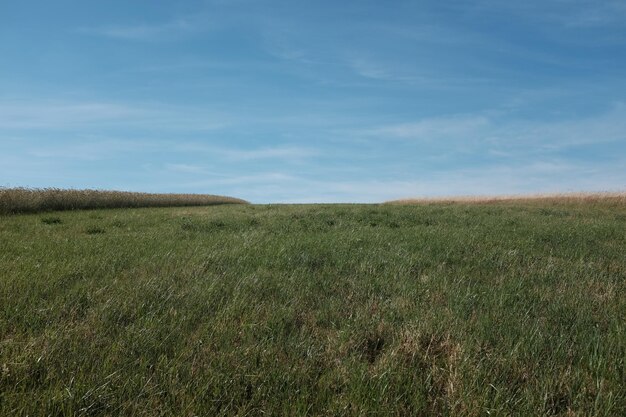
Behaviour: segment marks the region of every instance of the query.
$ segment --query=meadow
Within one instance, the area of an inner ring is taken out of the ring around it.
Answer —
[[[413,205],[224,205],[197,207],[81,210],[0,216],[0,416],[164,416],[275,415],[550,416],[626,416],[626,205],[622,199],[556,199],[479,202],[436,202]]]

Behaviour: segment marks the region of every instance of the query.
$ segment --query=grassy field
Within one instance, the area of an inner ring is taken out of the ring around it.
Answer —
[[[199,206],[226,204],[243,204],[248,202],[235,198],[222,196],[201,194],[162,194],[116,191],[93,190],[87,189],[83,190],[50,188],[42,189],[20,188],[6,188],[0,187],[0,214],[32,213],[59,210],[95,209],[100,208],[127,208],[150,207]]]
[[[117,209],[0,216],[0,416],[109,415],[163,416],[268,415],[505,415],[626,416],[626,204],[617,200],[592,201],[514,201],[483,204],[264,206],[241,205],[183,208]]]

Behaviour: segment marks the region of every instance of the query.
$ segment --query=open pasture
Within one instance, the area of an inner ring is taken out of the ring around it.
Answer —
[[[588,203],[579,201],[549,202],[436,203],[424,205],[228,205],[201,207],[118,209],[25,214],[0,217],[0,415],[180,416],[251,415],[524,415],[617,416],[626,414],[626,207],[620,199]]]

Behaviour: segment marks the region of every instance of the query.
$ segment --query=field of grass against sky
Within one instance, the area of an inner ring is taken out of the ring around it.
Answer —
[[[423,1],[331,0],[106,0],[0,0],[0,416],[488,416],[626,416],[626,0]]]
[[[226,415],[525,415],[617,416],[626,414],[625,368],[626,348],[626,206],[616,199],[590,203],[513,201],[488,204],[368,205],[258,205],[98,210],[0,216],[0,415],[71,415],[209,416]]]

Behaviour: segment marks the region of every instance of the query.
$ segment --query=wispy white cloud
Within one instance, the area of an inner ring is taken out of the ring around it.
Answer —
[[[198,31],[202,28],[206,28],[207,25],[197,19],[187,18],[179,18],[171,21],[160,23],[143,23],[131,25],[112,25],[96,27],[84,27],[77,29],[81,33],[95,35],[114,39],[140,41],[166,40],[193,33]]]
[[[313,148],[293,147],[280,147],[253,149],[246,150],[242,149],[221,147],[208,144],[196,143],[183,144],[177,143],[168,143],[163,145],[163,149],[168,149],[170,153],[194,154],[197,158],[207,154],[211,155],[212,161],[212,165],[219,164],[228,164],[235,163],[239,164],[257,160],[280,160],[284,162],[294,162],[301,163],[303,159],[319,155],[319,151]],[[210,169],[207,165],[199,164],[173,163],[166,163],[165,168],[170,171],[190,174],[207,175],[226,176]]]
[[[489,14],[506,13],[536,21],[549,21],[563,26],[580,27],[597,27],[612,24],[621,24],[626,17],[626,4],[621,0],[605,0],[601,1],[589,0],[536,0],[521,2],[503,2],[496,0],[478,0],[465,5],[457,4],[456,8],[475,14]]]
[[[188,130],[211,130],[220,129],[229,125],[231,119],[221,112],[198,108],[182,107],[151,103],[119,102],[68,100],[27,99],[17,100],[0,100],[0,129],[19,130],[29,129],[64,130],[80,127],[109,126],[115,125],[129,127],[137,127]]]
[[[270,147],[250,150],[232,149],[221,149],[220,152],[224,154],[227,158],[240,161],[256,160],[261,159],[275,159],[298,160],[318,155],[320,153],[314,148],[289,146],[287,147]]]
[[[467,90],[473,88],[486,88],[489,84],[493,84],[494,80],[489,78],[466,74],[458,75],[453,72],[439,70],[426,63],[418,68],[411,62],[411,58],[399,53],[384,57],[374,57],[356,53],[351,50],[340,54],[344,67],[359,77],[369,80],[399,83],[417,90],[432,89],[441,91],[446,90]]]
[[[222,186],[227,185],[231,186],[236,185],[248,187],[285,187],[287,182],[294,184],[301,180],[297,177],[283,172],[260,172],[255,174],[243,175],[228,175],[220,174],[219,176],[199,179],[188,181],[178,185],[183,188],[187,188],[196,189],[200,188]]]
[[[570,26],[575,28],[594,27],[602,27],[607,25],[622,24],[626,18],[626,4],[621,0],[605,0],[600,2],[592,0],[571,0],[567,1],[556,1],[555,3],[560,9],[549,14],[550,18],[561,23],[566,26]],[[563,5],[567,6],[564,13]]]
[[[488,128],[491,124],[490,120],[485,116],[481,115],[464,115],[458,116],[425,119],[414,122],[402,123],[375,128],[370,131],[370,134],[382,137],[389,137],[407,139],[435,141],[445,139],[455,139],[472,136],[473,137]]]
[[[402,75],[392,70],[387,66],[383,65],[379,62],[375,62],[371,60],[367,60],[362,58],[348,60],[348,65],[359,75],[362,77],[378,80],[412,82],[416,81],[416,77],[406,75]]]
[[[261,181],[250,188],[244,183],[235,188],[237,194],[255,202],[307,203],[320,202],[379,202],[402,198],[471,195],[484,195],[580,191],[622,191],[626,189],[626,173],[623,169],[625,160],[615,162],[600,169],[596,165],[585,163],[571,163],[566,161],[545,159],[541,161],[511,165],[495,165],[481,168],[463,169],[456,169],[434,172],[418,177],[414,176],[403,180],[380,180],[374,179],[352,180],[319,180],[303,178],[290,178],[284,181]]]
[[[112,158],[118,158],[122,155],[128,156],[134,153],[145,155],[149,154],[158,155],[177,155],[187,158],[210,158],[211,166],[218,164],[244,164],[252,161],[265,160],[279,160],[285,163],[301,163],[306,159],[320,155],[320,151],[315,148],[291,146],[248,149],[221,146],[205,142],[192,141],[184,142],[167,139],[141,138],[126,138],[104,137],[89,135],[83,135],[72,139],[56,143],[26,147],[24,152],[31,157],[40,158],[49,158],[69,160],[104,160]],[[175,172],[191,174],[207,174],[216,175],[216,171],[209,168],[208,164],[178,163],[164,163],[165,169]]]
[[[165,163],[165,169],[169,171],[187,174],[199,174],[203,175],[210,174],[215,174],[208,171],[205,166],[198,165],[179,163]]]
[[[607,112],[594,116],[548,122],[529,122],[519,121],[512,123],[506,131],[502,126],[493,137],[496,141],[500,137],[523,144],[533,145],[538,144],[545,148],[557,148],[617,141],[626,141],[626,105],[622,103],[617,103]]]
[[[191,141],[192,142],[174,143],[171,144],[171,149],[178,152],[202,154],[208,153],[227,161],[236,161],[243,162],[255,160],[273,159],[292,160],[300,161],[305,158],[316,156],[320,154],[319,150],[311,147],[299,146],[277,146],[257,148],[247,148],[249,149],[230,147],[226,147],[205,142]]]
[[[151,113],[144,109],[117,103],[91,102],[66,102],[55,100],[11,100],[9,101],[0,101],[0,128],[11,129],[28,129],[64,127],[80,124],[88,124],[115,120],[136,118],[144,118]]]
[[[142,152],[144,153],[152,151],[158,148],[160,144],[156,141],[129,139],[126,140],[88,136],[82,137],[75,141],[65,141],[56,144],[52,143],[30,147],[25,150],[26,155],[32,158],[39,159],[86,161],[93,161],[117,158],[121,155],[125,155]]]
[[[293,45],[289,42],[275,35],[270,40],[269,36],[265,41],[265,50],[271,55],[281,60],[290,61],[306,64],[310,64],[315,63],[304,48]]]
[[[611,109],[598,115],[581,118],[546,121],[512,119],[505,114],[493,111],[476,114],[460,115],[424,119],[416,121],[375,127],[362,131],[363,135],[390,139],[394,138],[421,141],[441,142],[451,146],[456,143],[473,142],[481,146],[489,145],[506,147],[515,146],[546,149],[551,149],[614,141],[626,141],[626,104],[616,103]]]

